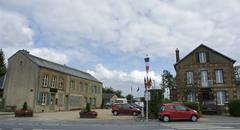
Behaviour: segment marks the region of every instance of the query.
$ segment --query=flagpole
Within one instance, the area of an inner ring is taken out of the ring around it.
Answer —
[[[145,91],[146,101],[146,122],[148,122],[148,110],[149,112],[148,107],[148,103],[149,97],[148,93],[149,81],[151,80],[148,79],[149,65],[148,62],[149,64],[150,58],[148,56],[147,54],[146,57],[144,60],[145,60],[146,68],[146,77],[147,79],[144,81],[146,81],[145,85],[146,83],[145,87],[146,86],[145,90],[146,89]]]

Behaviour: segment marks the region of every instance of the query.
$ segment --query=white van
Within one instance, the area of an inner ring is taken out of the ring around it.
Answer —
[[[127,99],[125,98],[117,98],[116,103],[127,103]]]

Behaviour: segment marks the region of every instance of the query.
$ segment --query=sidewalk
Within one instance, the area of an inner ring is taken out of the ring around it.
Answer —
[[[14,115],[14,112],[0,112],[0,116],[3,115]]]

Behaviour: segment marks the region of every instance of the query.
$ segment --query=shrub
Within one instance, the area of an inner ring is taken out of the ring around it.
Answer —
[[[184,105],[199,112],[200,111],[200,107],[198,102],[183,102]]]
[[[240,110],[239,112],[240,108],[240,100],[232,100],[228,102],[230,103],[228,105],[229,109],[229,114],[232,116],[240,116]]]
[[[90,103],[87,103],[86,106],[86,111],[89,112],[91,111],[91,108]]]
[[[27,110],[28,107],[27,102],[24,102],[22,109],[23,110]]]

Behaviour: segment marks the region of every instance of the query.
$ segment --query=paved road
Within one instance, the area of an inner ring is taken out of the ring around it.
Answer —
[[[152,120],[147,124],[143,122],[135,122],[131,116],[114,116],[107,110],[98,110],[99,115],[97,119],[80,119],[77,111],[63,112],[45,113],[41,113],[35,114],[33,118],[16,118],[12,115],[0,115],[0,130],[240,130],[240,118],[229,117],[225,116],[208,116],[204,115],[198,122],[183,121],[173,122],[164,123],[157,120]]]
[[[0,123],[0,130],[174,130],[172,129],[167,128],[169,127],[161,126],[159,122],[155,121],[152,121],[147,124],[142,122],[137,122],[130,120],[95,120],[87,119],[85,120],[81,119],[77,120],[61,121],[40,121],[35,120],[33,122],[31,118],[18,119],[10,118],[9,119],[1,120]]]
[[[169,127],[178,130],[240,130],[240,118],[235,117],[221,116],[210,116],[205,115],[197,122],[181,121],[175,122],[171,122],[165,123],[161,122],[160,124],[163,126]]]

